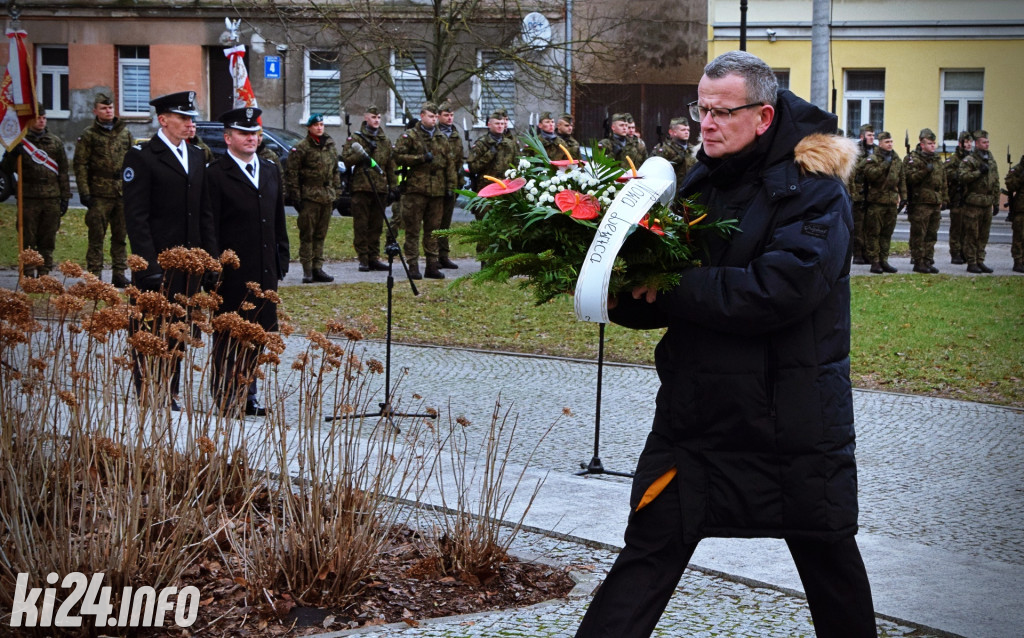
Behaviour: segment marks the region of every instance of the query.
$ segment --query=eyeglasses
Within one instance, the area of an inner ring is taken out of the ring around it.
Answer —
[[[713,108],[708,108],[698,105],[697,100],[688,104],[689,115],[695,122],[701,122],[708,113],[710,113],[713,121],[725,121],[731,118],[732,112],[756,106],[761,106],[764,104],[759,102],[747,104],[741,106],[730,108],[717,107]]]

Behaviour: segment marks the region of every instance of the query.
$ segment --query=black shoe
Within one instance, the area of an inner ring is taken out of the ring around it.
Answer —
[[[328,283],[334,281],[334,277],[327,274],[320,268],[317,268],[312,271],[312,280],[315,282]]]
[[[389,266],[378,259],[374,258],[369,260],[368,264],[371,271],[389,271]]]
[[[409,263],[408,268],[409,277],[413,280],[421,280],[424,278],[420,272],[418,263]]]
[[[968,273],[978,274],[982,274],[983,272],[980,267],[976,264],[968,264],[967,269],[966,269]]]
[[[441,256],[438,261],[438,265],[442,268],[447,269],[457,269],[460,267],[448,258],[448,256]]]
[[[932,264],[929,264],[928,269],[929,269],[929,273],[934,274],[940,273],[939,269]]]
[[[1012,271],[1020,273],[1024,273],[1024,261],[1022,261],[1014,264]]]
[[[371,270],[370,266],[362,263],[360,263],[358,267],[358,271],[361,272],[370,272]]]
[[[951,260],[951,264],[956,265],[962,265],[966,263],[962,255],[957,254],[952,256]]]
[[[308,269],[304,269],[302,280],[303,284],[313,283],[312,270]]]
[[[932,270],[929,268],[924,260],[919,260],[914,262],[913,272],[927,274],[931,274]]]
[[[881,274],[885,272],[879,262],[873,262],[871,265],[870,272],[874,274]]]
[[[891,266],[888,262],[884,260],[880,262],[882,270],[887,273],[895,273],[899,271],[895,267]]]
[[[128,284],[128,281],[124,274],[115,272],[113,273],[111,282],[114,287],[121,289],[125,288]]]
[[[428,263],[423,273],[423,277],[430,279],[445,279],[445,275],[440,270],[437,263]]]
[[[181,410],[180,406],[174,398],[172,398],[170,402],[170,409],[171,411],[180,412]]]
[[[867,265],[869,262],[862,256],[854,256],[851,264],[858,265]]]
[[[245,408],[245,416],[256,416],[261,417],[266,416],[267,412],[265,408],[255,399],[247,401]]]
[[[983,273],[990,274],[994,272],[992,268],[988,267],[984,262],[978,262],[977,266],[981,271]]]

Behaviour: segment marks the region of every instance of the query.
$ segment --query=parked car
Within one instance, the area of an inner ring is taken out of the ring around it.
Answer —
[[[284,129],[263,127],[265,146],[277,154],[283,167],[287,165],[287,159],[292,150],[303,140],[304,136]],[[196,121],[197,134],[210,148],[215,155],[224,155],[227,151],[223,136],[223,123],[214,121]],[[342,216],[350,214],[351,195],[347,186],[348,173],[344,164],[339,157],[338,163],[342,178],[342,186],[341,193],[335,203],[335,207]]]

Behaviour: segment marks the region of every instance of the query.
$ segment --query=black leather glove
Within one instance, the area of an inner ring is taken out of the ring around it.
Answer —
[[[994,204],[992,209],[993,217],[997,216],[999,212],[999,208],[998,204]]]
[[[201,284],[204,291],[209,292],[215,291],[220,282],[220,273],[209,271],[203,273]]]
[[[425,163],[432,163],[434,157],[432,152],[428,151],[424,154],[423,158]]]
[[[65,199],[60,199],[60,213],[62,217],[67,213],[69,205],[69,200]]]
[[[396,188],[390,188],[388,195],[388,204],[396,202],[400,199],[401,195],[400,189]]]
[[[154,292],[159,290],[161,286],[163,278],[162,272],[159,274],[152,274],[139,279],[136,283],[136,285],[140,290],[145,291]]]
[[[91,208],[94,202],[93,198],[89,195],[80,195],[80,200],[83,206],[87,208]]]
[[[989,171],[989,166],[987,162],[983,162],[979,167],[979,171],[984,175],[988,173]]]

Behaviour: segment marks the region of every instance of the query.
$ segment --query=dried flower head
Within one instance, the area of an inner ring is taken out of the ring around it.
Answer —
[[[58,398],[66,405],[73,408],[78,406],[78,402],[75,396],[71,391],[62,389],[57,391]]]
[[[244,301],[240,306],[240,310],[245,311],[250,311],[255,310],[256,306],[252,302]]]
[[[468,427],[472,423],[464,416],[460,416],[456,418],[456,423],[463,427]]]
[[[294,333],[296,329],[294,325],[286,321],[279,321],[278,329],[281,334],[286,337],[290,336]]]
[[[206,436],[200,436],[197,440],[198,446],[201,452],[205,454],[213,454],[216,450],[216,446],[212,440]]]
[[[137,254],[130,254],[127,259],[127,265],[132,272],[144,271],[148,269],[149,265],[146,259]]]
[[[45,261],[42,256],[38,251],[31,249],[23,249],[19,255],[20,260],[24,267],[29,268],[36,268],[45,265]]]
[[[573,416],[573,412],[568,406],[562,408],[562,412],[564,416],[569,416],[569,417]]]
[[[84,270],[78,263],[68,260],[66,260],[59,265],[58,269],[64,276],[72,278],[78,278],[82,277]]]
[[[52,300],[54,307],[60,312],[64,314],[73,314],[79,312],[85,306],[85,300],[79,297],[66,293]]]
[[[380,374],[384,372],[384,366],[382,362],[376,359],[371,358],[367,362],[367,367],[370,373],[375,374]]]
[[[426,413],[432,417],[437,417],[438,415],[438,411],[436,408],[428,407],[425,410]]]
[[[219,260],[220,264],[225,267],[229,267],[233,269],[238,269],[240,266],[240,260],[236,252],[231,249],[227,249],[221,252]]]

